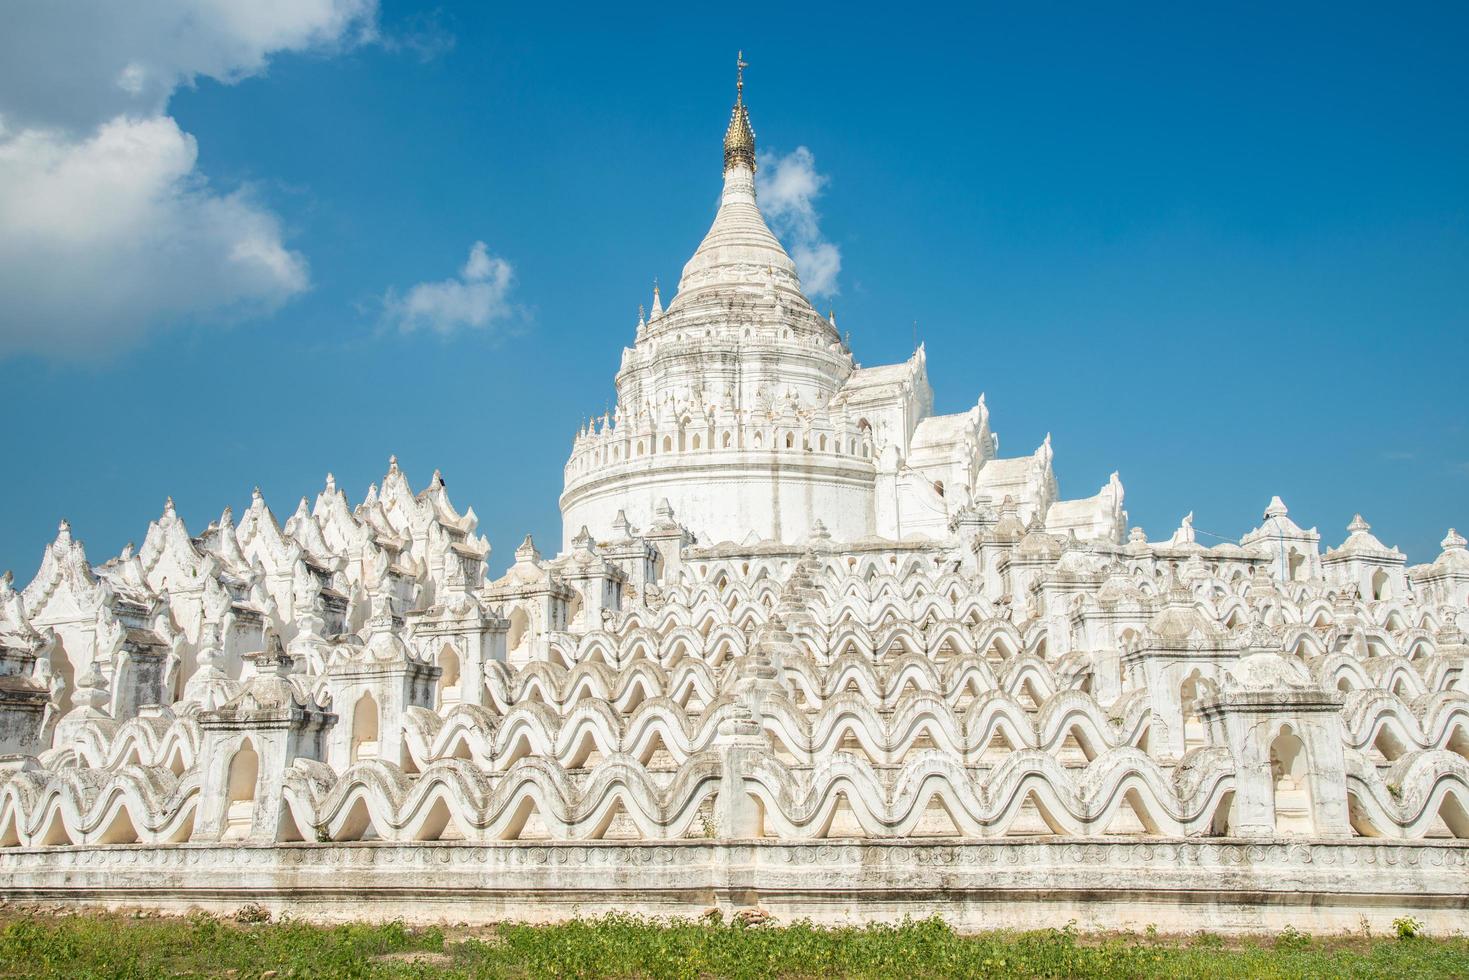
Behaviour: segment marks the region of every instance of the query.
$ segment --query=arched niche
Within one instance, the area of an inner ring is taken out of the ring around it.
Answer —
[[[231,758],[227,769],[226,784],[226,810],[222,838],[226,840],[243,839],[249,836],[252,828],[260,772],[259,755],[252,741],[246,737]]]
[[[354,705],[352,716],[350,761],[354,762],[365,759],[378,757],[380,731],[380,714],[378,702],[370,692],[364,692]]]
[[[1276,834],[1283,836],[1309,836],[1315,831],[1305,744],[1287,725],[1272,742],[1270,748],[1270,759]]]

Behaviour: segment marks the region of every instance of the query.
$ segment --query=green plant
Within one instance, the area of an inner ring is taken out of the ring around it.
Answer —
[[[146,978],[176,976],[411,978],[417,980],[466,976],[647,978],[653,980],[816,978],[1066,977],[1153,978],[1259,976],[1298,978],[1325,976],[1377,977],[1393,979],[1469,976],[1469,938],[1429,938],[1412,919],[1413,942],[1380,939],[1313,939],[1294,928],[1272,937],[1169,936],[1154,928],[1149,935],[1086,933],[1072,924],[1056,929],[959,934],[939,917],[859,926],[825,926],[806,921],[740,925],[723,916],[706,915],[696,920],[612,915],[541,926],[508,924],[446,935],[441,928],[416,929],[401,922],[316,925],[293,919],[242,925],[231,916],[145,917],[113,913],[44,914],[0,906],[0,977]]]
[[[1297,930],[1293,925],[1287,925],[1275,939],[1274,948],[1281,951],[1302,950],[1310,947],[1312,942],[1310,936]]]
[[[1397,938],[1402,941],[1421,937],[1424,927],[1423,923],[1411,916],[1404,916],[1394,919],[1393,923]]]

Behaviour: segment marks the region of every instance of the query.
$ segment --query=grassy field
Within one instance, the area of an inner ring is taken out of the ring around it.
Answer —
[[[1144,935],[1082,936],[1069,929],[1038,932],[959,935],[936,919],[889,927],[819,928],[801,923],[786,926],[650,921],[615,917],[551,926],[504,925],[479,929],[408,928],[399,923],[322,926],[293,921],[267,923],[258,909],[233,917],[158,918],[111,914],[43,914],[18,910],[0,911],[0,976],[131,977],[213,976],[283,978],[292,977],[608,976],[619,977],[1103,977],[1452,977],[1469,975],[1469,938],[1354,936],[1315,938],[1291,931],[1278,936],[1237,939]]]

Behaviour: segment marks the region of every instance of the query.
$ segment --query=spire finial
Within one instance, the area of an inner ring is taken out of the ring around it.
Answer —
[[[755,135],[749,121],[747,110],[743,103],[743,69],[749,65],[743,60],[742,50],[737,57],[737,96],[725,137],[724,144],[725,168],[726,172],[738,165],[744,165],[753,173],[756,167],[755,158]]]

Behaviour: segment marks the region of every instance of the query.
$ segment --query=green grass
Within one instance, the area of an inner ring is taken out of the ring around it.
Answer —
[[[1312,937],[1289,930],[1280,936],[1237,939],[1143,935],[1083,936],[1070,929],[959,935],[938,920],[859,928],[822,928],[806,924],[743,927],[712,922],[657,922],[617,916],[553,926],[504,925],[475,930],[411,929],[399,923],[322,926],[293,921],[248,925],[204,915],[181,918],[140,918],[104,913],[49,915],[10,911],[0,916],[0,976],[131,977],[213,976],[258,977],[270,970],[278,977],[611,976],[620,977],[1090,977],[1444,977],[1469,975],[1469,938]]]

